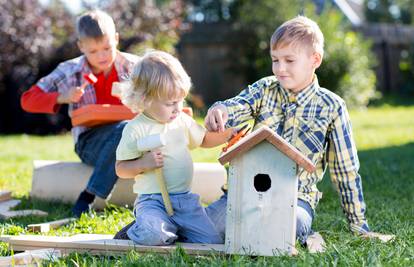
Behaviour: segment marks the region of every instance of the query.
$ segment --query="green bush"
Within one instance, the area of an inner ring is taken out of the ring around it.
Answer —
[[[379,95],[375,90],[376,78],[373,68],[375,61],[373,54],[370,50],[371,44],[359,34],[353,31],[341,13],[335,7],[327,6],[321,14],[317,16],[313,5],[301,10],[301,1],[296,0],[290,1],[288,5],[282,0],[264,0],[259,2],[243,1],[236,7],[234,21],[236,27],[246,33],[244,52],[245,57],[239,61],[244,65],[245,76],[249,82],[271,74],[271,62],[269,54],[269,40],[275,29],[285,21],[303,13],[317,22],[325,36],[325,53],[322,65],[317,71],[320,85],[335,92],[345,99],[349,107],[366,107],[369,101]]]
[[[371,44],[368,40],[364,40],[360,34],[350,30],[344,22],[340,13],[333,9],[324,12],[319,16],[314,18],[320,26],[325,38],[325,53],[323,62],[321,66],[317,71],[320,83],[320,85],[335,92],[345,99],[349,107],[366,107],[371,99],[378,97],[380,93],[375,91],[376,78],[375,73],[372,68],[376,62],[375,58],[370,49]]]

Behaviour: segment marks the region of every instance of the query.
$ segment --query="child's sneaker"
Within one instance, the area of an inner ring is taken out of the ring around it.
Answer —
[[[119,231],[117,232],[113,238],[113,239],[130,240],[130,239],[127,234],[127,232],[129,229],[135,222],[135,220],[133,221],[124,227]]]

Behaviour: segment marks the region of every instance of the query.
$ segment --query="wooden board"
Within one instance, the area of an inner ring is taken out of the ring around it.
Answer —
[[[82,126],[91,127],[99,125],[104,124],[112,123],[124,120],[129,120],[137,116],[130,109],[125,106],[121,105],[99,104],[90,104],[77,109],[72,112],[71,116],[72,126]]]
[[[62,256],[60,251],[59,250],[51,249],[42,249],[40,250],[36,250],[26,251],[22,253],[15,254],[11,256],[4,257],[0,257],[0,266],[37,266],[37,262],[38,263],[43,260],[55,260],[60,257]]]
[[[47,212],[39,210],[14,210],[16,211],[11,211],[1,212],[0,214],[0,218],[5,220],[8,219],[17,217],[30,216],[47,216],[48,214]]]
[[[229,172],[225,247],[227,253],[252,255],[271,256],[285,254],[293,255],[295,251],[296,217],[297,195],[297,179],[296,175],[297,167],[296,163],[268,142],[261,142],[241,156],[235,158],[231,161]]]
[[[48,200],[56,200],[66,202],[74,203],[78,197],[80,192],[85,189],[89,178],[93,170],[91,166],[78,162],[47,161],[41,160],[35,160],[32,181],[31,197]],[[200,195],[202,202],[209,203],[219,198],[222,194],[221,187],[226,181],[227,174],[225,169],[220,163],[208,163],[194,162],[194,178],[191,185],[191,191]],[[132,207],[137,196],[133,191],[134,179],[119,179],[107,200],[108,203],[124,206],[127,205]],[[94,208],[100,209],[105,207],[106,202],[100,198],[97,198],[94,203]]]
[[[13,200],[9,200],[2,202],[0,202],[0,213],[6,212],[20,204],[21,201],[19,200],[11,199]]]
[[[68,224],[71,222],[77,220],[74,218],[64,218],[66,219],[57,220],[49,222],[42,223],[36,224],[30,224],[27,226],[30,231],[35,232],[41,232],[43,233],[48,232],[52,229],[56,229],[60,227],[61,226]]]
[[[135,117],[137,113],[132,112],[129,108],[123,105],[99,104],[91,104],[79,108],[75,110],[71,113],[71,121],[73,126],[79,126],[92,127],[105,124],[117,122],[124,120],[130,120]],[[186,107],[181,110],[191,116],[193,115],[192,109],[190,107]]]
[[[168,254],[173,251],[179,246],[183,248],[187,254],[194,255],[205,255],[223,253],[224,249],[224,245],[220,244],[181,243],[176,245],[164,246],[147,246],[137,245],[129,240],[116,240],[112,239],[112,235],[82,234],[69,237],[29,235],[11,236],[0,236],[0,240],[9,243],[11,249],[15,251],[21,251],[38,249],[51,248],[60,250],[64,254],[72,252],[88,252],[92,254],[104,254],[108,255],[127,252],[127,251],[134,250],[138,252],[151,252],[155,253]]]
[[[9,210],[20,204],[20,200],[11,199],[13,200],[9,200],[1,202],[0,203],[0,218],[4,220],[15,217],[27,216],[31,215],[38,216],[44,216],[48,215],[48,213],[40,210],[17,210],[13,211]]]
[[[293,146],[286,141],[276,133],[267,126],[262,126],[246,136],[234,145],[228,150],[219,157],[219,162],[224,165],[226,163],[232,161],[236,157],[238,157],[247,152],[261,142],[265,140],[274,146],[278,150],[294,161],[300,166],[309,172],[314,172],[316,168],[312,162],[298,150]]]

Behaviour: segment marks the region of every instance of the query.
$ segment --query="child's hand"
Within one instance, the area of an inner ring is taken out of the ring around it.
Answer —
[[[223,105],[217,105],[209,110],[206,117],[205,118],[205,127],[206,127],[208,131],[221,132],[225,131],[225,123],[226,123],[228,119],[228,115],[226,107]]]
[[[145,155],[141,158],[143,166],[145,166],[145,169],[148,170],[152,170],[154,169],[163,167],[163,165],[164,165],[162,152],[159,150],[154,150],[143,154]]]
[[[57,103],[59,104],[63,104],[76,103],[80,100],[84,93],[84,87],[82,86],[80,87],[75,87],[65,92],[60,93],[57,99]]]

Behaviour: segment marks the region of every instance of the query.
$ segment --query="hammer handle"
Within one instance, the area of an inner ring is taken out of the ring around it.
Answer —
[[[169,216],[173,216],[174,214],[174,213],[170,199],[167,189],[165,181],[162,173],[162,169],[161,168],[157,168],[159,169],[156,169],[156,174],[157,180],[161,193],[166,210]]]

